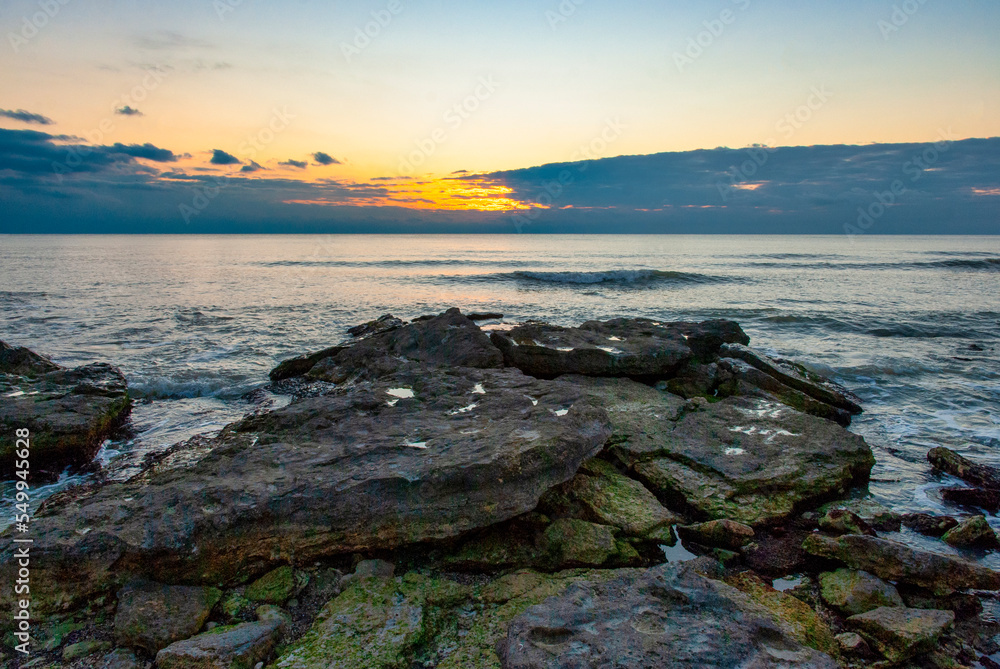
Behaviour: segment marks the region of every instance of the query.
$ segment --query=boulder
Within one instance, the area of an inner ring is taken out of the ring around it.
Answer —
[[[385,314],[377,319],[357,326],[352,327],[347,330],[349,335],[360,338],[384,332],[401,327],[405,324],[403,320],[395,317],[391,314]]]
[[[943,447],[937,447],[930,450],[927,455],[928,460],[934,469],[955,476],[981,488],[1000,490],[1000,469],[974,462],[954,451]]]
[[[787,386],[821,402],[845,411],[853,415],[859,414],[863,411],[859,398],[846,389],[799,365],[786,361],[772,359],[740,343],[727,343],[722,345],[720,355],[729,358],[735,358],[743,361]]]
[[[923,535],[934,537],[941,537],[949,530],[958,525],[959,521],[951,516],[937,516],[921,513],[915,513],[902,516],[902,524],[908,528]]]
[[[526,324],[505,332],[496,331],[491,334],[491,340],[502,351],[505,364],[520,369],[526,373],[541,378],[553,378],[565,374],[576,374],[588,376],[648,378],[670,377],[692,357],[692,353],[681,333],[650,326],[647,332],[629,331],[629,336],[618,336],[625,333],[613,328],[603,332],[597,328],[567,328],[543,324]]]
[[[114,621],[115,638],[119,645],[143,649],[154,655],[161,649],[176,641],[185,639],[197,633],[205,623],[212,609],[221,597],[221,592],[214,588],[179,586],[170,586],[152,582],[135,582],[124,587],[118,594],[118,606]]]
[[[839,648],[832,630],[811,606],[788,593],[779,591],[752,572],[747,571],[728,577],[725,582],[739,590],[752,602],[770,611],[778,623],[787,629],[790,635],[797,641],[806,646],[835,657],[839,654]]]
[[[875,460],[864,438],[849,432],[836,424],[763,399],[733,397],[714,403],[695,398],[676,421],[645,414],[629,418],[644,423],[636,437],[611,442],[610,451],[659,498],[692,511],[694,515],[709,519],[730,519],[752,526],[779,523],[803,507],[841,494],[851,487],[866,481]]]
[[[832,534],[860,534],[870,536],[877,536],[875,530],[862,519],[852,512],[844,509],[831,509],[820,518],[818,522],[820,528]]]
[[[942,537],[943,541],[955,547],[963,548],[967,547],[996,548],[1000,545],[996,534],[983,515],[978,515],[966,519],[947,531]]]
[[[64,369],[24,348],[12,348],[0,342],[0,439],[0,479],[12,479],[15,472],[15,455],[17,441],[16,429],[28,429],[30,434],[30,481],[49,481],[57,479],[66,467],[80,467],[91,462],[104,441],[120,429],[128,417],[131,409],[126,380],[118,369],[104,363],[96,363],[72,369]]]
[[[440,315],[374,334],[317,363],[308,373],[309,378],[338,383],[353,379],[375,379],[394,373],[409,361],[428,367],[442,366],[482,368],[500,368],[503,364],[503,356],[474,322],[466,317],[455,307]]]
[[[180,582],[231,583],[262,572],[293,555],[298,562],[328,555],[393,548],[418,542],[450,538],[476,528],[490,526],[534,509],[543,493],[574,476],[581,463],[599,452],[609,435],[606,415],[569,382],[536,380],[515,370],[439,369],[432,374],[411,363],[392,376],[373,382],[358,383],[349,391],[298,400],[272,413],[251,416],[227,428],[199,458],[165,461],[130,482],[111,484],[40,513],[37,540],[40,592],[33,591],[35,606],[63,605],[111,582],[140,574]],[[16,568],[9,531],[0,542],[0,574]]]
[[[445,609],[471,597],[471,588],[443,579],[435,579],[411,573],[399,578],[371,576],[355,579],[319,613],[311,629],[283,653],[273,665],[277,669],[316,669],[337,666],[373,669],[392,669],[411,666],[410,659],[419,644],[428,642],[438,630]]]
[[[927,589],[939,595],[946,595],[957,590],[971,589],[1000,590],[1000,573],[964,560],[917,550],[900,543],[879,538],[857,535],[846,535],[835,539],[815,534],[808,537],[803,544],[803,548],[812,555],[837,560],[854,569],[868,572],[886,581],[907,583]]]
[[[245,597],[252,602],[263,602],[273,604],[278,604],[282,603],[291,597],[295,589],[294,569],[290,566],[284,565],[267,573],[249,585],[245,592]]]
[[[837,635],[835,637],[843,653],[858,657],[867,655],[871,652],[868,645],[861,636],[853,632],[846,632]]]
[[[869,497],[838,500],[825,504],[819,508],[819,513],[823,515],[828,514],[834,510],[841,510],[849,512],[863,521],[874,530],[886,532],[896,532],[900,530],[902,516]]]
[[[901,662],[926,652],[934,650],[941,635],[952,627],[954,622],[954,614],[950,611],[943,611],[889,607],[883,607],[847,618],[847,624],[872,640],[880,652],[891,662]]]
[[[339,345],[326,348],[318,352],[289,359],[282,362],[269,372],[269,378],[274,382],[305,375],[320,361],[337,355],[348,347]]]
[[[285,631],[284,623],[276,618],[263,621],[216,627],[209,631],[165,647],[156,654],[156,669],[253,669],[258,662],[266,660],[282,637]]]
[[[618,548],[613,530],[607,526],[576,519],[558,519],[546,529],[544,536],[556,563],[561,566],[601,566],[618,553]]]
[[[574,517],[616,527],[628,536],[644,537],[654,531],[679,522],[679,517],[662,506],[655,496],[639,482],[620,473],[608,461],[593,459],[583,464],[575,477],[566,483],[551,490],[542,497],[539,510],[553,517]]]
[[[819,575],[820,594],[824,602],[847,616],[861,614],[884,606],[893,607],[904,607],[903,600],[894,586],[867,572],[845,569],[838,569],[833,572],[824,572]]]
[[[742,360],[733,358],[721,358],[717,364],[718,371],[716,395],[724,397],[733,395],[746,396],[758,396],[777,401],[803,412],[827,419],[846,427],[851,423],[851,413],[844,409],[825,403],[789,386]]]
[[[738,666],[827,669],[838,666],[831,657],[799,643],[788,628],[781,626],[770,611],[751,602],[735,588],[710,580],[682,567],[664,565],[643,571],[625,570],[603,582],[577,582],[562,593],[526,610],[511,622],[506,637],[499,642],[497,650],[503,669],[546,667],[604,668],[609,666],[635,668],[676,667],[727,668]]]
[[[955,487],[939,489],[942,499],[962,506],[977,507],[994,514],[1000,511],[1000,490],[984,488]]]
[[[22,376],[33,378],[60,369],[58,365],[46,358],[37,354],[25,347],[13,347],[0,340],[0,374]]]
[[[682,539],[700,544],[709,547],[718,547],[733,550],[739,550],[754,540],[755,534],[751,527],[728,519],[723,519],[687,526],[679,526],[677,530]]]

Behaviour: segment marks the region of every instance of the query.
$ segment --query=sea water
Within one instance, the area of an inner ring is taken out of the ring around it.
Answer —
[[[99,457],[121,478],[133,473],[141,457],[199,433],[213,433],[250,410],[288,401],[262,391],[269,370],[283,359],[345,340],[347,327],[389,313],[407,319],[457,306],[466,312],[502,312],[508,322],[537,318],[562,325],[622,316],[672,320],[735,319],[765,353],[795,359],[847,386],[863,399],[866,411],[850,428],[867,438],[877,457],[869,490],[875,499],[901,511],[964,513],[941,502],[937,489],[958,482],[932,473],[925,458],[927,450],[941,444],[983,462],[1000,464],[1000,237],[776,236],[289,235],[285,236],[0,236],[0,339],[35,350],[68,367],[103,360],[123,369],[135,399],[131,438],[106,444]],[[42,495],[83,479],[69,476]]]

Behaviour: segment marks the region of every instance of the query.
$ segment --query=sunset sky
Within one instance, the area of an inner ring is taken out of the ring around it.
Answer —
[[[590,183],[579,170],[550,204],[544,180],[526,184],[526,167],[665,153],[668,173],[699,160],[697,150],[724,147],[693,191],[707,193],[687,205],[725,209],[754,196],[756,214],[792,211],[768,199],[815,168],[838,182],[835,193],[866,192],[819,219],[840,222],[900,176],[915,202],[934,186],[935,171],[959,170],[932,195],[940,199],[960,191],[974,210],[998,210],[1000,142],[971,146],[959,140],[1000,137],[1000,4],[970,0],[796,2],[735,0],[697,2],[566,0],[491,3],[406,0],[351,2],[232,0],[5,0],[0,10],[0,202],[8,204],[0,232],[29,231],[43,219],[55,231],[73,231],[75,223],[50,220],[61,211],[87,229],[115,230],[144,220],[152,231],[253,219],[273,227],[397,220],[400,206],[415,221],[454,221],[459,213],[508,216],[541,208],[533,223],[551,219],[550,211],[588,206],[568,193],[612,188],[622,196],[599,206],[643,213],[681,205],[676,182],[650,184],[615,167],[613,183]],[[856,155],[880,158],[897,151],[901,160],[854,183],[812,153],[774,151],[749,175],[745,146],[782,147],[853,145]],[[921,168],[920,184],[904,174],[906,163],[937,141],[943,152]],[[205,207],[196,195],[211,175],[231,177]],[[784,164],[782,184],[768,174],[782,154],[807,163]],[[895,145],[883,152],[870,145]]]

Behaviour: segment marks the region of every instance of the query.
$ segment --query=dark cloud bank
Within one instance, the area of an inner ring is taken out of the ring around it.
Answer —
[[[0,130],[0,233],[178,233],[211,232],[251,233],[380,232],[601,233],[1000,234],[1000,138],[930,143],[701,150],[555,164],[483,175],[457,174],[452,178],[508,187],[513,199],[549,207],[519,213],[422,211],[361,205],[388,194],[391,184],[381,179],[365,185],[328,179],[311,184],[281,177],[241,176],[261,168],[251,161],[225,178],[178,169],[174,152],[148,144],[138,145],[83,146],[76,139],[33,130]],[[216,149],[208,162],[224,166],[242,164],[240,158]],[[302,204],[317,200],[341,206]]]

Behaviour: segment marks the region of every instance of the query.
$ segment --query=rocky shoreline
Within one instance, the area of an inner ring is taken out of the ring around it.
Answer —
[[[352,339],[279,364],[270,374],[272,391],[293,397],[288,406],[249,414],[212,438],[196,437],[152,458],[140,474],[122,483],[100,478],[47,499],[33,521],[31,608],[36,632],[30,663],[13,651],[11,598],[0,598],[5,636],[0,666],[149,667],[533,668],[538,667],[996,667],[1000,627],[991,614],[1000,574],[968,560],[918,550],[880,536],[905,526],[959,548],[993,549],[999,542],[983,517],[899,516],[862,498],[875,457],[863,438],[846,429],[862,408],[857,397],[798,363],[765,357],[735,322],[672,323],[622,318],[567,328],[540,323],[502,324],[499,315],[450,311],[406,321],[387,315],[349,330]],[[1,475],[11,478],[14,427],[32,428],[35,481],[49,480],[66,468],[97,468],[91,461],[103,441],[125,426],[130,404],[123,375],[106,364],[66,370],[29,351],[0,344]],[[939,447],[927,456],[934,467],[971,483],[944,495],[955,502],[994,511],[1000,497],[1000,473]],[[0,534],[0,581],[13,582],[17,569],[12,530]]]

